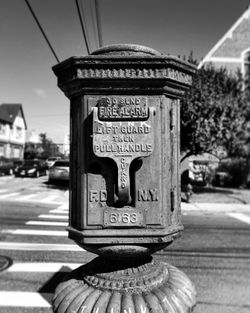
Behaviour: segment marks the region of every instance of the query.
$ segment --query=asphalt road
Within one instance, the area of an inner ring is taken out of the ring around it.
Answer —
[[[66,272],[90,261],[95,255],[82,250],[69,239],[65,230],[68,215],[67,204],[67,191],[65,187],[57,188],[46,183],[46,178],[17,180],[12,178],[4,178],[0,177],[0,255],[8,258],[12,263],[10,267],[0,272],[0,313],[52,312],[50,304],[54,289]],[[181,238],[177,239],[168,249],[155,253],[156,258],[172,264],[184,271],[194,283],[198,292],[197,299],[197,305],[194,312],[211,313],[250,313],[250,247],[249,243],[250,229],[250,224],[231,217],[225,213],[205,213],[184,211],[182,219],[185,229]],[[244,214],[250,217],[250,213]]]

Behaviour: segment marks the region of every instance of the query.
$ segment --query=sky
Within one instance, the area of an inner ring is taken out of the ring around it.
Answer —
[[[178,56],[188,56],[192,50],[194,56],[199,62],[244,12],[250,4],[250,0],[128,0],[99,0],[99,8],[103,45],[122,43],[132,43],[150,47],[164,54],[170,54]],[[44,133],[56,143],[63,143],[65,136],[69,131],[69,100],[57,86],[57,80],[51,68],[57,63],[47,44],[35,22],[24,0],[0,0],[0,103],[22,103],[28,130],[35,130],[37,134]],[[60,62],[72,56],[83,56],[87,53],[76,8],[75,0],[28,0],[31,5],[60,61]],[[78,0],[83,10],[91,43],[91,52],[98,48],[95,32],[96,26],[92,19],[91,0]]]

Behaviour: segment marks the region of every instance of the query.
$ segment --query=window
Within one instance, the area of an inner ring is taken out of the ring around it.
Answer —
[[[22,128],[20,127],[16,127],[16,137],[17,139],[21,139],[22,137]]]
[[[0,123],[0,134],[4,135],[6,131],[6,127],[5,124]]]
[[[20,149],[17,147],[15,147],[14,150],[14,158],[19,158],[20,156]]]

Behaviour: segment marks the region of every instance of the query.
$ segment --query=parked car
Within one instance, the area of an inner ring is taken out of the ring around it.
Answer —
[[[7,159],[1,158],[0,161],[0,175],[12,175],[13,173],[13,161],[11,161]]]
[[[231,185],[232,180],[232,176],[227,172],[219,171],[221,172],[216,172],[212,181],[213,186],[220,187],[230,187]]]
[[[24,160],[16,160],[18,161],[14,161],[13,173],[15,176],[15,174],[18,170],[21,165],[22,167],[23,161]]]
[[[22,164],[22,165],[18,167],[18,168],[14,173],[16,177],[38,177],[44,175],[46,175],[48,170],[48,167],[44,161],[38,160],[25,160]]]
[[[53,166],[49,168],[49,173],[48,177],[49,183],[52,183],[65,181],[65,182],[69,181],[69,160],[58,160],[60,161],[56,161]]]
[[[7,159],[2,157],[1,159],[0,157],[0,175],[13,175],[18,166],[22,163],[21,159],[20,161]]]
[[[56,161],[61,159],[61,157],[57,157],[53,156],[54,157],[49,157],[46,161],[47,166],[50,168],[52,165],[53,167],[53,165]]]

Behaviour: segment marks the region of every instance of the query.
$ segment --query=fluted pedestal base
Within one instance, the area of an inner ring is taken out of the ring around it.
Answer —
[[[154,261],[150,257],[146,262],[141,260],[125,261],[118,260],[118,261],[103,259],[99,257],[88,264],[80,267],[71,273],[64,282],[60,283],[56,289],[53,301],[53,310],[57,313],[162,313],[186,313],[191,312],[196,302],[196,292],[194,286],[187,276],[181,271],[175,267],[167,263]]]

